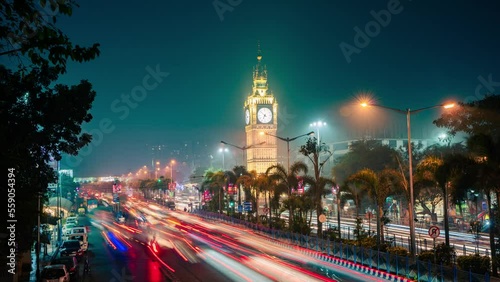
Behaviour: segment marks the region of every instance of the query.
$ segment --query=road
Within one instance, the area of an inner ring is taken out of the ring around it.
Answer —
[[[127,223],[116,223],[110,211],[98,208],[88,218],[90,227],[89,244],[89,252],[91,268],[91,275],[85,275],[81,281],[368,281],[387,281],[372,276],[333,264],[306,254],[295,248],[281,245],[248,229],[228,225],[218,222],[209,222],[193,214],[166,210],[154,204],[135,202],[122,207],[130,213]],[[148,223],[142,224],[134,219],[145,217]]]

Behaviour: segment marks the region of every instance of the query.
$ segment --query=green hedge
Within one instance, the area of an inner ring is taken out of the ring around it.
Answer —
[[[491,265],[489,256],[481,256],[477,254],[473,255],[471,255],[459,256],[457,259],[457,263],[459,268],[463,270],[469,271],[470,270],[475,273],[481,274],[485,274],[485,273],[490,271]]]

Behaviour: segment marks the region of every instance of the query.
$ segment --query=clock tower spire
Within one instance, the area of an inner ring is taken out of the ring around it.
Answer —
[[[260,46],[260,42],[258,42],[257,51],[257,63],[254,68],[253,75],[252,92],[248,95],[244,105],[245,124],[247,155],[247,167],[248,171],[254,170],[258,173],[265,173],[268,167],[277,164],[277,151],[276,138],[270,138],[265,132],[276,136],[278,117],[278,104],[268,85],[268,75],[266,67],[262,62],[263,57]]]

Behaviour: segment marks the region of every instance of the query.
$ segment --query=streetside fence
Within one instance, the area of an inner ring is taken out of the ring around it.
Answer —
[[[417,281],[427,281],[431,282],[440,281],[463,281],[478,282],[483,281],[490,282],[490,277],[488,272],[483,275],[458,269],[456,265],[451,266],[432,264],[430,261],[426,262],[418,260],[412,261],[409,257],[396,255],[356,246],[344,244],[326,239],[278,230],[235,218],[222,214],[200,210],[196,210],[195,213],[207,219],[222,221],[231,224],[237,224],[253,230],[280,242],[302,247],[303,248],[323,254],[320,258],[331,261],[334,258],[386,272],[401,276]]]
[[[468,246],[464,244],[460,245],[451,244],[456,249],[457,255],[473,255],[477,253],[483,256],[490,256],[490,252],[489,249],[480,247],[479,249],[475,243]],[[386,235],[386,241],[389,241],[395,246],[403,247],[409,249],[410,244],[410,237],[392,234],[389,232],[385,231]],[[429,239],[422,239],[417,236],[416,243],[417,253],[428,250],[432,250],[433,246],[433,240]],[[348,240],[355,239],[354,228],[350,226],[341,226],[340,230],[342,239],[346,239]],[[327,227],[337,228],[337,224],[331,224]],[[374,232],[373,230],[370,232]]]

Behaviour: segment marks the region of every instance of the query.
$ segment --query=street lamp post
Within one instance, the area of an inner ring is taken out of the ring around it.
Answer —
[[[225,162],[224,158],[225,152],[228,152],[228,149],[226,148],[220,148],[219,151],[220,152],[222,153],[222,167],[224,172],[225,170],[225,165],[224,161]]]
[[[256,145],[262,145],[266,143],[264,142],[262,142],[260,143],[247,146],[239,146],[225,142],[226,141],[220,141],[222,144],[234,147],[241,150],[242,152],[242,165],[243,165],[245,157],[244,156],[245,151],[248,149],[252,148]],[[241,205],[241,185],[239,185],[238,188],[238,205]]]
[[[317,141],[319,147],[320,145],[320,129],[321,127],[325,127],[327,125],[326,122],[318,121],[319,122],[314,122],[310,124],[310,127],[316,128],[317,132]]]
[[[318,164],[321,163],[321,157],[319,153],[321,152],[321,148],[320,133],[320,128],[322,127],[326,127],[326,122],[318,121],[310,124],[310,127],[316,128],[317,134],[317,144],[316,148],[318,155]],[[318,175],[320,176],[321,174],[321,168]]]
[[[410,239],[411,243],[410,248],[410,253],[413,258],[416,254],[415,228],[414,215],[414,198],[413,175],[412,153],[411,134],[411,114],[434,108],[441,107],[448,109],[454,106],[454,104],[443,104],[422,108],[415,110],[408,109],[404,110],[374,104],[362,103],[361,102],[361,106],[364,107],[373,106],[405,114],[406,115],[407,129],[408,152],[409,164],[409,186],[410,192],[409,213],[409,217]],[[448,231],[447,220],[445,220],[445,233],[449,232]],[[446,202],[447,204],[447,198],[445,194],[445,209],[447,209]],[[446,237],[447,242],[449,237]],[[446,243],[449,245],[449,242]]]
[[[171,182],[171,188],[172,186],[174,193],[173,191],[174,202],[175,200],[175,189],[173,177],[173,173],[175,162],[175,160],[171,160],[170,165],[171,163],[170,169],[171,167],[171,172],[170,176]]]
[[[265,134],[271,136],[272,136],[287,143],[287,175],[289,174],[290,168],[290,150],[289,143],[301,137],[308,136],[315,133],[312,131],[305,134],[300,135],[292,138],[286,137],[287,138],[277,136],[266,132]],[[293,216],[293,207],[290,207],[289,216],[289,224],[290,230],[292,230]],[[288,187],[288,196],[291,197],[292,192],[291,194],[292,187]]]
[[[152,168],[155,169],[155,179],[158,178],[158,174],[160,163],[158,160],[156,163],[156,167]]]
[[[40,279],[40,251],[41,246],[40,241],[40,232],[41,226],[40,219],[42,210],[41,209],[41,192],[38,192],[38,207],[37,226],[37,234],[36,253],[36,265],[37,263],[36,270],[36,275],[37,279]]]
[[[301,137],[308,136],[315,133],[312,130],[311,132],[297,136],[292,138],[286,137],[287,138],[277,136],[269,133],[265,132],[266,135],[272,136],[287,143],[287,173],[289,173],[290,165],[290,150],[289,143]],[[289,189],[289,194],[290,196],[291,192]]]

